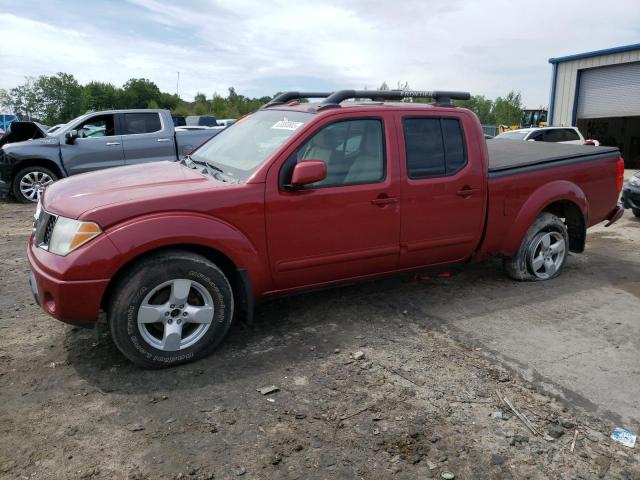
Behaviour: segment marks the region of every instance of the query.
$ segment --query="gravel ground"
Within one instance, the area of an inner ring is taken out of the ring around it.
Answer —
[[[575,478],[640,479],[640,453],[607,438],[614,425],[610,417],[561,395],[549,396],[543,384],[529,381],[491,350],[450,330],[438,315],[432,315],[427,306],[442,310],[447,301],[453,309],[478,308],[478,314],[487,315],[486,305],[491,303],[486,282],[476,286],[478,278],[493,279],[491,292],[503,287],[510,295],[506,307],[521,315],[512,298],[526,296],[527,289],[503,279],[497,260],[453,270],[453,274],[385,280],[274,300],[260,307],[254,325],[235,324],[226,342],[213,356],[196,363],[163,371],[142,371],[127,363],[107,336],[67,326],[44,315],[32,301],[27,282],[26,246],[33,207],[0,202],[0,464],[0,478],[130,478],[134,479],[279,478],[442,478],[443,472],[452,472],[456,479],[520,479]],[[533,432],[507,407],[504,397],[530,421]],[[486,297],[484,304],[464,307],[466,298]],[[264,396],[256,389],[273,385],[279,390]]]

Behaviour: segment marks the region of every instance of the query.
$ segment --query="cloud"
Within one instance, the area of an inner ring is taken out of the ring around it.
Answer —
[[[605,7],[594,0],[563,2],[496,2],[441,0],[430,1],[406,0],[395,3],[360,0],[336,1],[195,1],[130,0],[126,2],[36,2],[6,0],[0,8],[0,23],[5,41],[0,52],[1,71],[0,88],[13,87],[27,75],[51,74],[60,71],[72,73],[82,82],[98,80],[121,84],[131,77],[149,77],[164,91],[175,91],[178,70],[180,74],[180,94],[187,98],[200,91],[210,95],[215,91],[224,94],[229,86],[248,96],[270,95],[279,90],[294,89],[376,88],[383,80],[393,86],[398,81],[407,81],[415,89],[461,89],[495,98],[513,89],[521,91],[529,107],[548,104],[551,68],[546,60],[551,57],[637,42],[640,37],[640,11],[635,0],[612,2]]]

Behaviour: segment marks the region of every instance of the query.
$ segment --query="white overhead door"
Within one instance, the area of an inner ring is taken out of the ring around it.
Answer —
[[[640,63],[629,63],[605,67],[582,70],[580,79],[577,117],[582,119],[591,118],[634,116],[640,115]]]

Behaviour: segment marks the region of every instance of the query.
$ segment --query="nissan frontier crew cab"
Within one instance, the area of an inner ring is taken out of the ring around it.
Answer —
[[[502,256],[507,275],[517,280],[550,281],[560,273],[569,253],[584,251],[587,227],[605,221],[613,224],[624,212],[617,202],[623,179],[623,162],[616,148],[518,142],[485,141],[478,118],[469,110],[452,106],[449,100],[469,98],[467,93],[345,90],[332,93],[286,92],[201,146],[183,161],[121,167],[70,177],[47,187],[38,204],[33,232],[28,249],[33,294],[46,313],[74,325],[94,326],[104,310],[115,344],[126,357],[142,367],[172,366],[208,355],[224,338],[234,318],[253,318],[254,304],[269,296],[442,265],[482,260],[488,256]],[[435,104],[388,102],[408,98],[435,98]],[[301,98],[323,98],[321,102],[299,103]]]

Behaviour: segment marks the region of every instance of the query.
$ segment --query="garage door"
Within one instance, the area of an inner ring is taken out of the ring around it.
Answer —
[[[634,116],[640,115],[640,63],[630,63],[618,65],[584,70],[581,71],[578,102],[578,118],[591,118]]]

